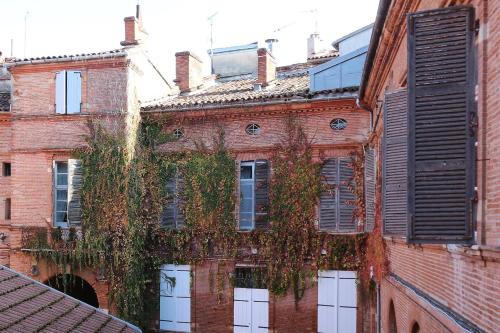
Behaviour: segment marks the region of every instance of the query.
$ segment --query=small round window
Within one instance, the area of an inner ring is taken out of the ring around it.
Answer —
[[[174,138],[179,139],[183,137],[184,135],[184,133],[182,129],[180,128],[176,128],[175,130],[174,128],[173,134]]]
[[[252,124],[247,125],[245,130],[248,135],[252,135],[254,136],[260,134],[261,129],[259,125],[254,123],[250,123]]]
[[[347,122],[345,119],[339,118],[335,118],[337,119],[333,119],[330,123],[330,127],[334,130],[344,130],[347,126]]]

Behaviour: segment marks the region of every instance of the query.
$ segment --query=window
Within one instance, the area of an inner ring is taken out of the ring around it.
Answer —
[[[178,265],[168,264],[162,266],[160,272],[160,330],[179,332],[191,332],[191,273],[189,265]]]
[[[338,271],[331,270],[327,271],[318,271],[318,332],[329,333],[334,333],[338,332],[347,333],[356,333],[357,299],[357,292],[356,271]]]
[[[245,129],[245,132],[249,135],[255,136],[260,134],[261,129],[259,125],[254,123],[250,123],[252,124],[247,125]]]
[[[234,283],[235,287],[240,288],[244,288],[267,289],[266,285],[265,270],[260,267],[236,267],[234,275]]]
[[[82,184],[82,176],[81,161],[72,159],[67,160],[69,161],[60,161],[54,162],[54,226],[57,227],[80,226],[81,222],[81,200],[80,195]]]
[[[420,328],[418,323],[416,322],[415,322],[412,327],[411,333],[418,333],[420,332]]]
[[[11,163],[4,162],[2,166],[2,175],[5,177],[11,176]]]
[[[8,198],[6,199],[5,200],[5,220],[10,220],[11,218],[11,200],[12,199]]]
[[[81,72],[77,71],[62,71],[56,73],[55,100],[55,108],[57,114],[73,114],[81,112],[81,101],[82,79]]]
[[[345,119],[339,118],[335,118],[337,119],[333,119],[330,123],[330,126],[332,130],[344,130],[347,126],[347,122]]]
[[[334,158],[326,160],[322,168],[321,173],[323,179],[328,189],[323,192],[320,197],[319,224],[320,230],[334,232],[354,232],[358,229],[354,218],[354,214],[355,204],[354,206],[355,196],[354,191],[355,185],[351,158],[345,157],[340,158]]]
[[[183,137],[184,136],[184,132],[182,128],[176,128],[175,130],[174,128],[173,135],[175,139],[179,139]]]
[[[163,212],[161,219],[161,226],[164,227],[174,229],[178,229],[183,227],[185,222],[184,216],[182,208],[183,204],[182,196],[183,180],[179,172],[175,171],[175,173],[167,180],[166,189],[168,200]]]
[[[269,169],[267,160],[256,160],[252,161],[241,162],[239,169],[239,189],[240,193],[239,200],[239,230],[265,229],[268,227],[269,186]]]

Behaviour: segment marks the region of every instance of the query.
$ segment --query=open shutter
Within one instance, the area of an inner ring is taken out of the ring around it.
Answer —
[[[183,210],[182,190],[184,185],[183,179],[179,172],[177,172],[166,182],[166,190],[168,197],[168,201],[165,206],[162,215],[161,219],[161,223],[162,227],[171,228],[182,228],[185,224],[185,220]]]
[[[339,165],[338,166],[339,173],[338,174],[340,180],[339,185],[339,199],[338,203],[339,211],[339,223],[338,230],[342,232],[352,232],[356,231],[356,221],[354,215],[355,203],[356,197],[354,192],[355,190],[355,184],[352,165],[353,161],[349,158],[339,158],[338,161]]]
[[[409,95],[409,166],[408,175],[409,191],[408,201],[409,205],[408,234],[409,242],[456,243],[469,243],[473,238],[473,206],[475,175],[475,117],[473,52],[474,34],[474,9],[470,7],[452,7],[410,14],[408,18],[408,53],[409,71],[408,75]]]
[[[169,264],[161,266],[160,277],[160,329],[168,331],[190,332],[191,320],[191,300],[190,289],[191,281],[190,265],[177,265]]]
[[[66,84],[67,94],[66,92],[67,99],[66,103],[67,107],[67,114],[81,113],[81,93],[82,89],[81,84],[82,83],[81,72],[77,71],[67,71],[67,86]]]
[[[406,236],[407,212],[407,181],[408,157],[407,150],[408,127],[407,125],[408,119],[407,94],[406,89],[394,92],[385,94],[384,103],[384,129],[383,152],[384,156],[383,194],[383,206],[384,224],[383,233],[386,235],[395,235]]]
[[[82,209],[81,206],[81,193],[83,182],[83,175],[81,161],[74,159],[69,159],[68,162],[68,215],[69,225],[74,227],[77,226],[81,226]]]
[[[374,149],[370,148],[365,152],[365,160],[364,169],[365,183],[364,181],[365,189],[365,217],[366,231],[372,231],[374,227],[374,214],[375,206],[374,202],[375,198],[375,153]]]
[[[255,163],[255,209],[255,229],[267,229],[269,225],[268,219],[269,201],[269,164],[267,160],[256,160]]]
[[[321,168],[321,174],[324,184],[330,188],[321,193],[320,200],[319,224],[320,230],[327,231],[337,231],[337,206],[338,176],[337,159],[327,159]]]
[[[66,112],[66,71],[56,72],[55,83],[55,103],[56,113],[59,114],[65,114]]]
[[[246,288],[234,288],[234,333],[251,333],[251,324],[252,318],[251,303],[252,289]]]
[[[175,201],[175,219],[177,228],[181,228],[185,226],[184,205],[184,194],[185,182],[181,172],[176,172],[176,187],[175,192],[176,190]]]

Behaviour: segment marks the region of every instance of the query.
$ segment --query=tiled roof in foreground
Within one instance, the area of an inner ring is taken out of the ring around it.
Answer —
[[[52,332],[56,333],[71,332],[133,333],[142,331],[140,329],[130,324],[45,285],[5,267],[0,264],[0,332]]]
[[[8,61],[7,64],[9,66],[16,65],[20,65],[42,63],[62,62],[67,61],[73,61],[88,60],[108,58],[120,57],[128,55],[124,49],[116,49],[114,50],[105,51],[99,52],[89,53],[85,53],[70,55],[64,55],[46,56],[26,58],[14,58]]]

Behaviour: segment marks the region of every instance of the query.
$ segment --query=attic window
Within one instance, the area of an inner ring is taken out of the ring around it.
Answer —
[[[254,136],[260,134],[260,132],[261,130],[259,125],[254,123],[250,123],[252,124],[247,125],[245,131],[248,135],[250,135]]]
[[[180,128],[176,128],[175,130],[174,128],[173,135],[175,139],[179,139],[183,137],[184,135],[184,131]]]
[[[347,126],[347,121],[344,119],[340,118],[336,118],[331,121],[330,124],[331,129],[336,131],[339,130],[344,130]]]

